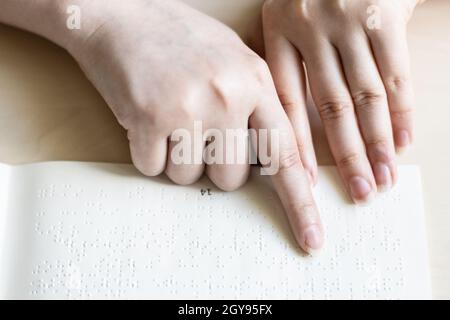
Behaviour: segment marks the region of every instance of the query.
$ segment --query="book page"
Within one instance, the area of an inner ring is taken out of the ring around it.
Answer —
[[[2,215],[4,215],[6,211],[7,200],[9,192],[9,184],[10,178],[9,178],[11,167],[7,165],[0,163],[0,222],[2,219]],[[1,221],[0,223],[0,229],[1,227]]]
[[[205,178],[193,186],[183,187],[174,185],[164,178],[147,178],[140,175],[131,165],[68,163],[44,163],[15,167],[13,174],[4,255],[8,262],[1,265],[2,297],[30,299],[92,299],[96,298],[159,299],[171,298],[182,299],[400,299],[431,298],[420,176],[417,167],[400,167],[399,185],[390,192],[379,196],[369,207],[351,205],[345,196],[334,168],[320,168],[320,183],[314,191],[326,229],[326,246],[315,258],[304,255],[295,243],[281,206],[267,178],[253,174],[250,182],[237,192],[229,193],[219,191]]]
[[[9,262],[3,258],[3,243],[5,243],[6,219],[8,211],[8,201],[10,190],[9,185],[10,179],[11,167],[7,165],[0,163],[0,272],[2,266]],[[1,276],[0,279],[0,289],[3,285]]]

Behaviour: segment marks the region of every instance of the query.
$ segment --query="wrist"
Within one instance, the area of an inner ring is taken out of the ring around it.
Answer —
[[[41,20],[40,25],[35,27],[34,30],[29,30],[37,33],[69,51],[69,49],[78,38],[82,38],[86,28],[83,17],[86,10],[85,7],[86,3],[91,1],[77,0],[62,0],[54,1],[50,0],[50,3],[46,9],[48,21]]]
[[[0,23],[4,23],[28,31],[35,33],[61,45],[65,43],[64,29],[66,29],[65,24],[65,14],[68,5],[66,0],[60,0],[56,1],[52,0],[2,0],[2,3],[0,13]]]
[[[0,19],[0,23],[4,23],[42,36],[70,51],[86,38],[98,25],[102,23],[102,17],[108,9],[109,9],[118,2],[114,0],[14,0],[1,0]]]
[[[62,36],[65,40],[57,42],[61,45],[78,60],[82,60],[86,53],[90,51],[99,39],[114,37],[118,37],[122,30],[128,26],[133,21],[138,21],[142,18],[142,14],[143,9],[151,8],[151,10],[146,10],[145,18],[156,22],[161,15],[160,8],[166,8],[162,11],[169,10],[165,7],[170,3],[178,1],[175,0],[130,0],[126,1],[120,0],[65,0],[64,2],[73,4],[75,1],[80,6],[81,12],[81,28],[78,30],[73,30],[66,28]],[[65,19],[69,16],[66,12]]]
[[[56,1],[50,0],[52,2],[57,2],[52,9],[54,17],[53,30],[50,30],[48,35],[43,35],[52,41],[64,48],[70,53],[74,55],[77,51],[91,35],[95,33],[105,21],[109,19],[111,11],[119,1],[113,0],[60,0]]]

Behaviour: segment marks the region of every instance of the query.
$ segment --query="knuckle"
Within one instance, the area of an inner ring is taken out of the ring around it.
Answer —
[[[295,213],[299,214],[299,219],[300,219],[306,224],[313,223],[317,221],[318,219],[318,213],[317,208],[313,200],[312,199],[308,199],[301,202],[290,203],[289,208]]]
[[[177,91],[179,95],[161,100],[163,101],[155,105],[154,112],[158,119],[165,125],[170,125],[170,123],[181,121],[191,121],[196,119],[197,114],[196,101],[196,97],[193,90],[191,90],[187,89],[181,91]],[[164,102],[166,108],[162,107]]]
[[[391,92],[397,92],[408,88],[410,81],[409,77],[405,76],[394,76],[392,77],[387,77],[385,80],[385,85],[387,89]]]
[[[358,92],[353,95],[353,99],[355,107],[359,109],[372,109],[377,106],[386,101],[386,95],[384,91],[379,89],[373,89],[371,90],[365,90]]]
[[[227,86],[221,78],[217,77],[216,78],[212,78],[209,82],[209,86],[212,93],[216,101],[218,101],[220,106],[225,107],[223,108],[228,109],[230,108],[234,105],[232,102],[232,95],[227,87]]]
[[[311,2],[306,0],[301,0],[292,2],[290,5],[294,7],[291,8],[291,12],[293,12],[294,16],[297,20],[303,20],[307,21],[310,20]]]
[[[378,138],[374,138],[366,141],[366,145],[368,148],[379,149],[386,149],[388,145],[388,139],[384,137],[380,137]]]
[[[126,93],[124,101],[120,101],[120,103],[129,105],[132,110],[132,113],[138,117],[151,117],[155,114],[153,106],[158,105],[159,99],[155,96],[144,90],[139,89],[135,88],[133,92]]]
[[[182,119],[189,121],[196,120],[196,114],[195,110],[189,102],[179,102],[178,104],[179,118]]]
[[[393,147],[391,147],[391,144],[388,139],[389,138],[381,137],[382,138],[374,139],[366,141],[366,145],[367,151],[369,158],[374,159],[378,159],[378,161],[382,161],[386,163],[390,163],[390,162],[394,161],[395,155]]]
[[[267,64],[264,60],[259,57],[255,57],[253,64],[253,67],[254,71],[253,71],[256,82],[259,86],[266,86],[269,81],[271,77],[270,74],[270,70]]]
[[[196,103],[197,99],[196,90],[187,84],[186,87],[178,92],[180,93],[178,97],[173,97],[170,101],[169,105],[175,106],[175,109],[178,114],[176,118],[181,119],[192,120],[196,119],[197,113],[197,107]],[[162,112],[161,116],[167,117],[167,110],[164,110],[164,108],[158,108]]]
[[[338,159],[337,163],[338,167],[344,168],[349,167],[355,166],[360,160],[361,158],[360,154],[356,153],[349,153],[342,157],[343,158]]]
[[[391,116],[392,120],[401,121],[405,120],[409,120],[412,117],[413,109],[412,107],[404,106],[405,107],[396,108],[395,110],[391,110]]]
[[[149,101],[145,99],[135,99],[132,103],[136,112],[140,115],[149,115],[151,114],[151,110],[150,105],[151,105],[150,101]]]
[[[298,152],[298,150],[287,150],[280,153],[279,162],[279,171],[285,171],[296,167],[301,166],[301,161],[300,156]]]
[[[343,117],[349,113],[353,111],[353,106],[352,102],[347,99],[337,98],[333,98],[331,99],[322,99],[318,106],[318,110],[321,117],[323,121],[333,120],[337,120]]]
[[[132,116],[130,115],[128,119],[128,124],[131,120],[131,125],[137,122],[144,121],[147,126],[156,127],[159,122],[160,124],[165,117],[163,113],[159,112],[159,108],[153,108],[153,106],[158,104],[148,99],[143,99],[141,100],[132,102],[133,109]],[[127,125],[130,127],[130,124]]]
[[[289,114],[296,110],[299,106],[300,104],[299,100],[292,97],[292,95],[286,93],[280,92],[278,94],[279,100],[284,109],[287,114]]]

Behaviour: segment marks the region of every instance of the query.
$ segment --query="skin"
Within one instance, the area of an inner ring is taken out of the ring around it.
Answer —
[[[406,26],[418,0],[363,0],[359,1],[345,0],[267,0],[264,4],[262,17],[265,57],[272,73],[279,97],[295,129],[303,164],[314,178],[317,174],[317,170],[313,147],[307,124],[305,90],[307,73],[313,99],[323,122],[331,150],[349,195],[357,203],[367,203],[377,192],[390,189],[397,180],[395,153],[408,147],[413,142],[413,123],[412,114],[414,99],[410,73],[406,35]],[[374,13],[380,17],[380,24],[374,28],[373,22]]]
[[[130,1],[106,0],[1,0],[0,21],[41,35],[65,48],[76,60],[108,104],[122,126],[127,130],[134,165],[146,176],[155,176],[165,172],[175,183],[188,184],[195,182],[205,171],[216,185],[225,190],[235,190],[247,180],[249,165],[175,164],[168,155],[175,145],[168,139],[175,130],[182,128],[193,132],[193,121],[202,121],[204,130],[214,128],[222,131],[231,128],[277,129],[281,137],[279,146],[269,140],[269,149],[278,147],[280,170],[271,179],[282,202],[298,244],[310,254],[322,247],[324,239],[323,228],[311,191],[311,184],[317,180],[317,166],[305,109],[305,62],[314,100],[323,119],[333,153],[350,195],[357,202],[367,201],[380,187],[389,187],[396,181],[395,150],[406,147],[412,140],[411,112],[413,101],[409,73],[405,35],[406,22],[415,5],[415,1],[377,1],[383,14],[383,28],[374,32],[365,28],[367,6],[375,1],[283,0],[266,1],[263,10],[263,30],[267,63],[245,45],[235,33],[223,24],[177,1],[167,0],[136,0]],[[79,5],[83,16],[81,31],[65,28],[68,5]],[[205,145],[190,150],[200,156]]]
[[[278,130],[280,135],[280,145],[268,141],[268,148],[279,148],[279,172],[271,177],[288,217],[297,242],[307,253],[319,249],[323,243],[323,230],[316,205],[312,196],[310,181],[301,161],[293,128],[279,101],[267,63],[245,45],[235,32],[219,22],[177,1],[158,0],[56,1],[2,0],[1,21],[39,34],[64,47],[77,60],[89,79],[104,98],[122,126],[127,130],[133,163],[144,175],[155,176],[165,172],[170,179],[179,184],[189,184],[195,182],[205,171],[216,185],[225,190],[235,190],[247,180],[249,165],[235,165],[175,164],[168,155],[174,144],[168,140],[174,130],[182,128],[192,132],[194,121],[202,121],[204,130],[215,128],[222,131],[229,128]],[[66,9],[68,4],[80,6],[83,17],[81,30],[70,30],[65,28],[67,16]],[[202,147],[191,150],[201,157]]]

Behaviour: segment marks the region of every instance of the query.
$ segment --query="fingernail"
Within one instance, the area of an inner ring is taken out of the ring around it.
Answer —
[[[368,182],[363,178],[358,176],[357,176],[350,179],[349,183],[351,196],[355,202],[355,203],[360,204],[364,204],[370,202],[373,196],[372,189],[372,188]]]
[[[375,176],[377,183],[379,192],[385,192],[391,189],[392,187],[392,177],[391,172],[389,168],[386,164],[379,162],[375,164],[374,169]]]
[[[314,225],[307,228],[304,233],[306,250],[310,255],[314,255],[318,253],[319,249],[322,247],[323,243],[323,237],[321,229],[316,225]]]
[[[396,135],[395,140],[397,147],[398,151],[401,152],[405,151],[407,149],[411,142],[410,135],[408,131],[406,130],[399,130]]]

